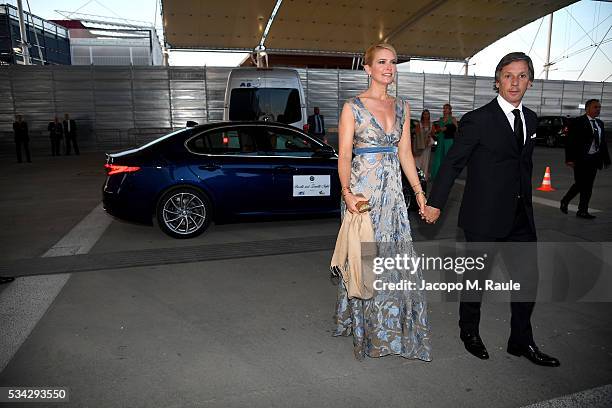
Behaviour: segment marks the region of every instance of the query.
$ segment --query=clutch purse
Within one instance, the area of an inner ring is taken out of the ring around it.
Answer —
[[[357,194],[358,197],[363,198],[363,200],[361,200],[356,203],[356,207],[360,214],[371,210],[371,208],[369,202],[361,193]]]
[[[359,213],[363,213],[371,210],[371,208],[368,201],[360,201],[356,203],[357,211],[358,209]]]

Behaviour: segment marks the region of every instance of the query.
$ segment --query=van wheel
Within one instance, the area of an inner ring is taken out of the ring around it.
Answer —
[[[557,139],[555,135],[554,134],[550,134],[546,136],[545,142],[548,147],[555,147],[557,144]]]
[[[174,189],[164,194],[158,203],[156,212],[158,223],[163,232],[174,238],[183,239],[196,237],[206,230],[210,223],[211,213],[211,206],[209,200],[199,191],[195,189],[186,187],[182,188]]]

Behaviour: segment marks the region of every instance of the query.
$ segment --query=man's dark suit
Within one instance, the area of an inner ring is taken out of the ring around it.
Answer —
[[[61,141],[63,137],[63,127],[61,122],[52,121],[48,124],[48,128],[50,135],[52,155],[55,156],[60,156],[60,149]]]
[[[309,124],[308,130],[309,134],[310,134],[319,138],[323,140],[326,133],[325,132],[324,116],[319,114],[319,115],[311,115],[308,118],[308,126]],[[316,131],[316,116],[320,119],[320,128],[318,134]]]
[[[66,146],[66,154],[69,155],[71,154],[71,143],[74,148],[75,154],[79,155],[79,150],[77,142],[77,130],[75,121],[73,119],[69,119],[70,125],[69,127],[67,119],[63,121],[63,132],[65,136]]]
[[[570,188],[562,200],[563,203],[568,203],[580,192],[580,201],[578,206],[579,212],[587,213],[592,192],[592,188],[597,171],[610,165],[610,158],[605,137],[604,123],[600,119],[595,119],[601,131],[599,149],[598,153],[592,154],[588,153],[594,140],[594,135],[593,128],[586,114],[573,119],[570,123],[568,139],[566,143],[566,162],[574,162],[574,170],[575,182]]]
[[[463,116],[453,145],[443,161],[427,202],[429,206],[442,209],[456,178],[467,164],[467,177],[460,210],[458,223],[465,233],[466,241],[481,242],[533,242],[537,240],[533,215],[531,182],[534,141],[531,137],[536,131],[537,117],[534,112],[523,106],[522,110],[525,121],[526,134],[524,145],[520,147],[508,119],[496,99],[490,103]],[[523,348],[533,343],[530,318],[534,305],[533,301],[523,302],[512,302],[511,334],[509,342]],[[460,325],[462,333],[478,333],[481,291],[467,301],[463,293],[460,311]],[[507,259],[503,259],[515,279],[514,273],[524,273],[531,278],[523,285],[534,290],[533,285],[537,285],[537,264],[508,265]],[[537,253],[530,249],[528,254],[522,254],[521,259],[537,258]]]
[[[13,123],[14,137],[16,148],[17,159],[21,164],[22,160],[21,148],[22,144],[25,152],[27,162],[31,162],[31,159],[29,147],[29,140],[28,127],[25,121],[20,122],[16,121]]]

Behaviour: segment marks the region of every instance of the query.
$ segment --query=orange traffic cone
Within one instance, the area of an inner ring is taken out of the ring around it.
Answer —
[[[555,191],[557,190],[553,188],[551,184],[550,167],[547,166],[545,172],[541,186],[537,188],[537,190],[542,191]]]

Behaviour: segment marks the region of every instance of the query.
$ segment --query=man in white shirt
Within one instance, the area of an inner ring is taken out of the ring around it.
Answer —
[[[66,155],[71,155],[71,147],[73,147],[76,155],[79,155],[79,150],[77,140],[77,132],[75,120],[71,119],[68,113],[65,113],[63,124],[63,132],[65,136],[66,146]]]
[[[541,352],[534,342],[530,318],[535,304],[535,294],[537,290],[537,238],[533,214],[531,178],[533,167],[532,159],[537,123],[536,113],[522,105],[523,96],[534,80],[534,68],[530,57],[521,52],[514,52],[503,57],[498,64],[495,73],[495,86],[498,96],[486,105],[467,113],[462,117],[454,142],[440,168],[422,217],[432,224],[437,220],[458,175],[467,165],[467,176],[458,221],[459,227],[464,230],[465,238],[472,248],[481,249],[480,243],[495,243],[486,246],[492,263],[496,251],[501,254],[513,280],[521,283],[521,295],[511,293],[511,331],[506,352],[516,356],[524,356],[533,363],[541,366],[556,367],[560,365],[558,360]],[[482,290],[466,290],[462,291],[459,315],[460,337],[467,352],[485,361],[489,356],[479,332],[480,310]],[[514,250],[518,245],[513,243],[522,243],[520,256],[504,256],[502,251]],[[473,275],[480,282],[489,270]],[[471,277],[466,271],[464,282]]]
[[[606,168],[610,165],[610,158],[605,137],[604,123],[597,118],[601,111],[601,102],[596,99],[591,99],[585,102],[585,114],[571,121],[568,138],[566,142],[566,164],[573,168],[575,181],[561,201],[560,210],[567,215],[569,203],[576,195],[580,194],[578,209],[576,217],[586,219],[592,219],[596,217],[588,212],[589,202],[592,195],[593,184],[598,170]]]

